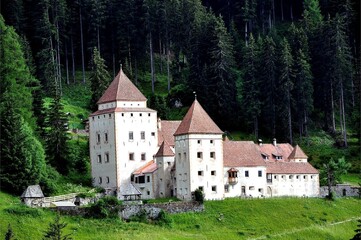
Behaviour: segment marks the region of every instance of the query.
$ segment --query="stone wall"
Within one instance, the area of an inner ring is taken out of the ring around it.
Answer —
[[[205,205],[194,202],[174,202],[170,203],[166,203],[137,205],[126,205],[124,209],[120,212],[120,217],[123,219],[127,220],[134,216],[135,216],[143,211],[145,211],[148,217],[149,218],[154,219],[158,217],[160,211],[163,210],[167,212],[173,214],[173,213],[194,212],[200,212],[204,210],[204,206]]]
[[[332,186],[332,191],[335,192],[336,196],[339,197],[358,197],[360,193],[360,187],[348,185],[349,184],[337,184],[336,186]],[[320,197],[326,197],[328,194],[328,188],[327,186],[323,186],[321,187],[320,188]]]

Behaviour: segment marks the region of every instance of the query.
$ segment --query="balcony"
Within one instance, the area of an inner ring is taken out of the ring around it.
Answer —
[[[230,177],[228,178],[228,182],[230,185],[234,185],[238,183],[238,178],[236,177]]]

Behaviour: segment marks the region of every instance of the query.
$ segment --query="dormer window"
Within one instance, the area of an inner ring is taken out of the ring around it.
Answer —
[[[264,160],[269,160],[269,155],[265,153],[261,153],[262,156]]]
[[[274,153],[272,154],[275,159],[278,160],[282,160],[282,155],[281,155],[277,153],[278,154]]]

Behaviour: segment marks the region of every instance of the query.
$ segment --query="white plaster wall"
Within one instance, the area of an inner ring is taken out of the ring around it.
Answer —
[[[268,185],[272,190],[272,197],[283,196],[296,196],[303,197],[301,196],[316,197],[319,195],[319,178],[318,174],[272,174],[272,183],[268,183]]]
[[[225,193],[225,197],[237,197],[241,196],[248,197],[257,197],[266,196],[267,192],[266,173],[266,166],[257,166],[253,167],[240,167],[236,168],[238,171],[237,175],[238,177],[238,182],[235,184],[228,184],[228,171],[231,167],[224,167],[224,183],[229,185],[228,187],[229,191]],[[258,171],[262,171],[262,175],[260,178],[258,175]],[[247,170],[250,176],[246,178],[245,173]],[[246,191],[242,194],[242,185]]]
[[[118,185],[121,187],[129,184],[131,173],[153,159],[153,155],[156,153],[158,140],[157,139],[157,113],[152,110],[148,112],[116,112],[115,116],[116,123],[115,127],[116,137],[116,155],[117,163]],[[133,131],[133,140],[129,140],[129,132]],[[145,131],[145,140],[141,139],[141,131]],[[134,160],[129,160],[129,154],[134,153]],[[141,160],[141,155],[142,153],[146,154],[146,160]]]
[[[176,171],[177,197],[181,199],[190,200],[191,198],[191,192],[195,191],[197,188],[202,187],[205,195],[205,199],[224,199],[223,172],[223,150],[222,135],[218,134],[191,134],[189,135],[176,136],[175,141],[175,145]],[[202,158],[197,157],[198,152],[202,152]],[[210,152],[214,152],[214,158],[210,158]],[[198,176],[198,171],[202,171],[202,176]],[[212,191],[212,187],[216,187],[216,191]],[[215,171],[215,175],[211,175],[212,171]],[[184,157],[184,153],[186,153],[186,158]],[[180,152],[181,158],[179,155]]]
[[[144,174],[145,178],[145,183],[134,183],[134,185],[142,194],[142,199],[151,199],[155,198],[154,189],[154,181],[155,183],[154,174],[152,173],[146,173],[148,174]],[[149,177],[149,182],[148,180]]]
[[[154,188],[155,192],[155,196],[159,198],[170,197],[171,197],[171,192],[173,189],[172,181],[171,170],[174,165],[174,157],[170,156],[166,156],[164,157],[160,157],[156,158],[156,162],[158,167],[158,169],[156,173],[156,188]]]
[[[116,188],[115,155],[114,128],[114,113],[110,113],[108,114],[104,114],[92,117],[89,118],[89,122],[90,132],[89,130],[90,151],[91,169],[93,181],[93,186],[99,186],[103,188],[109,188],[115,190]],[[109,162],[106,162],[106,153],[110,154],[109,155]],[[105,136],[106,132],[108,136],[108,142],[105,141]],[[97,138],[97,134],[100,134],[100,142],[98,142]],[[101,163],[98,162],[98,155],[102,156],[101,157]],[[103,178],[102,179],[102,183],[99,183],[99,177]],[[109,177],[109,183],[107,183],[107,177]]]

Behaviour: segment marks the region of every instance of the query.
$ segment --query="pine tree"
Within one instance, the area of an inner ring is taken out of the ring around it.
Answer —
[[[16,240],[16,239],[10,224],[8,224],[8,228],[6,233],[5,236],[5,240]]]
[[[358,219],[357,222],[358,222],[357,227],[358,227],[355,231],[356,233],[352,239],[350,240],[361,240],[361,219]]]
[[[323,17],[322,16],[319,4],[319,0],[304,0],[304,10],[303,15],[305,27],[308,31],[313,32],[318,29],[318,28],[322,22]]]
[[[48,229],[45,233],[43,240],[48,240],[46,239],[53,240],[72,240],[72,237],[69,236],[72,234],[65,234],[64,235],[63,230],[67,225],[67,223],[61,222],[59,213],[57,214],[54,220],[54,222],[49,223],[49,225]]]
[[[61,103],[61,99],[59,95],[52,98],[48,110],[47,108],[46,127],[46,151],[48,162],[59,172],[63,174],[68,173],[70,165],[68,157],[68,149],[67,144],[68,138],[67,134],[68,126],[68,121],[63,109],[63,104]]]
[[[4,94],[8,97],[6,101],[1,104],[2,112],[3,116],[7,116],[1,118],[1,127],[0,150],[1,159],[0,174],[1,189],[2,189],[15,194],[19,194],[29,185],[37,184],[46,177],[46,168],[44,152],[43,148],[39,141],[35,138],[32,130],[17,112],[20,112],[12,106],[12,99],[8,94]]]
[[[106,69],[105,61],[101,57],[99,52],[96,47],[95,49],[94,47],[93,54],[91,63],[92,69],[91,74],[89,78],[89,80],[91,83],[91,87],[92,95],[90,104],[90,108],[95,111],[96,109],[97,111],[97,101],[100,99],[104,92],[107,88],[109,84],[110,79],[110,75]]]
[[[244,61],[243,65],[245,66],[245,70],[244,79],[242,87],[242,93],[243,107],[246,113],[246,118],[251,120],[253,124],[254,134],[257,140],[259,136],[259,131],[258,122],[260,114],[261,109],[260,92],[260,85],[258,77],[259,76],[258,72],[259,66],[258,61],[259,53],[258,53],[256,44],[252,34],[250,34],[249,43],[247,47],[246,45],[244,56]]]
[[[288,142],[292,145],[293,141],[292,132],[292,115],[291,111],[292,99],[291,92],[293,88],[294,84],[292,80],[293,80],[293,73],[292,68],[293,62],[293,58],[291,54],[291,50],[287,40],[286,41],[285,37],[281,43],[281,52],[279,62],[279,66],[280,72],[278,84],[279,89],[282,94],[278,94],[279,100],[277,105],[278,109],[278,116],[281,116],[281,122],[282,126],[287,126],[288,137]]]

